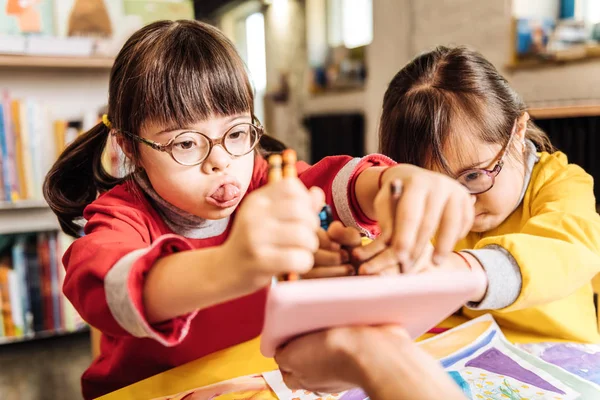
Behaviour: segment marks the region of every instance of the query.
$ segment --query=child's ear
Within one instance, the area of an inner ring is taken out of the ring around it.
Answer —
[[[517,137],[518,141],[524,144],[525,140],[526,133],[528,125],[528,121],[530,120],[530,115],[526,112],[525,112],[518,118],[517,123],[517,129],[515,133]]]
[[[133,144],[131,140],[125,140],[123,136],[117,134],[116,139],[117,143],[126,156],[130,161],[135,159],[133,156],[133,147],[132,149]],[[137,161],[136,164],[138,164]]]

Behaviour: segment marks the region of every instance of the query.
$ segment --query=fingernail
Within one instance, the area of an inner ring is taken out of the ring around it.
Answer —
[[[443,263],[444,257],[438,254],[434,254],[432,258],[432,260],[435,265],[439,265]]]
[[[347,268],[348,274],[350,276],[352,276],[356,274],[356,272],[353,266],[349,265]]]
[[[330,248],[330,250],[335,251],[339,251],[341,249],[341,245],[339,243],[333,242],[332,241]]]

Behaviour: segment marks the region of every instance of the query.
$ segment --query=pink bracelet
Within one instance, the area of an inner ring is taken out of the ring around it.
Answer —
[[[452,252],[458,255],[458,256],[462,258],[470,270],[472,270],[471,264],[469,262],[466,257],[459,252],[456,251]]]

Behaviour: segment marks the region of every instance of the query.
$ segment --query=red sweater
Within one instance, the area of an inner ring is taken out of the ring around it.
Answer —
[[[174,234],[163,221],[148,199],[129,183],[118,186],[101,196],[84,210],[84,218],[88,221],[85,227],[85,236],[75,241],[65,254],[63,260],[66,270],[64,292],[84,319],[102,332],[101,354],[82,376],[83,395],[87,399],[97,397],[217,351],[251,339],[259,335],[262,328],[266,288],[247,296],[189,314],[158,325],[151,325],[146,321],[142,298],[142,290],[146,274],[158,258],[175,252],[221,245],[228,236],[232,223],[220,235],[203,239],[191,239]],[[374,155],[361,159],[353,159],[349,157],[329,157],[311,167],[303,163],[298,164],[300,178],[308,187],[317,186],[323,189],[336,217],[346,224],[358,227],[366,234],[375,235],[377,227],[361,213],[354,195],[354,184],[359,172],[370,166],[391,164],[390,160],[382,156]],[[266,183],[268,166],[264,159],[257,157],[248,193]]]

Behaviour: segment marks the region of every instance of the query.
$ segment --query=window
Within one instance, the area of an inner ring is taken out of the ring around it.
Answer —
[[[590,24],[595,24],[600,23],[600,0],[577,0],[575,3],[575,18],[586,22]]]
[[[332,47],[343,46],[350,49],[367,45],[372,42],[373,34],[372,0],[327,0],[327,6],[328,44]]]
[[[261,121],[264,117],[264,106],[263,97],[265,93],[267,80],[265,40],[265,30],[264,17],[262,13],[256,12],[246,18],[245,23],[246,60],[252,81],[255,87],[255,114]]]

